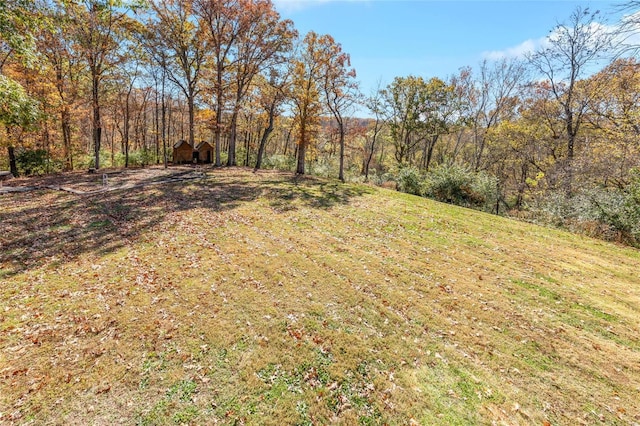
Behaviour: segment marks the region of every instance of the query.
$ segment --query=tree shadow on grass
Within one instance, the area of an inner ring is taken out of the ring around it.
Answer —
[[[287,173],[271,172],[252,173],[246,169],[224,169],[203,172],[195,179],[175,180],[159,184],[157,179],[137,182],[137,187],[85,195],[76,195],[48,190],[1,195],[0,204],[9,207],[0,211],[0,280],[45,265],[55,266],[70,261],[83,254],[104,255],[122,248],[148,230],[159,229],[168,214],[196,209],[206,209],[217,212],[225,212],[259,199],[265,199],[275,214],[303,207],[326,209],[349,203],[352,199],[373,192],[370,187],[349,185],[310,177],[297,177]]]

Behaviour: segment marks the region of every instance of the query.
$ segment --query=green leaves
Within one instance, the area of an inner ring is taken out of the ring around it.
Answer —
[[[34,99],[30,97],[22,86],[15,81],[3,75],[0,75],[0,122],[7,126],[19,126],[25,128],[31,128],[40,118],[40,113],[39,104]]]
[[[385,89],[381,91],[386,119],[389,125],[395,148],[395,157],[398,163],[403,163],[414,156],[420,144],[425,142],[427,151],[431,152],[435,143],[440,135],[447,133],[456,108],[455,96],[453,86],[446,84],[443,80],[434,77],[427,81],[421,77],[409,76],[407,77],[396,77],[392,83]],[[427,166],[429,161],[423,161]]]
[[[35,19],[33,15],[29,13],[28,8],[31,2],[23,0],[3,0],[0,4],[0,53],[4,54],[0,60],[0,68],[2,68],[3,63],[7,56],[12,52],[20,56],[24,62],[29,63],[32,61],[35,48],[33,37],[30,30],[34,23]],[[7,51],[5,56],[5,50]]]

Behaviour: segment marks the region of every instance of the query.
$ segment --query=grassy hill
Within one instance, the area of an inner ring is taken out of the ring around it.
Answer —
[[[387,190],[276,173],[235,170],[207,170],[199,178],[83,195],[49,189],[0,195],[0,423],[7,424],[391,424],[496,424],[521,425],[640,424],[640,251],[435,202]]]

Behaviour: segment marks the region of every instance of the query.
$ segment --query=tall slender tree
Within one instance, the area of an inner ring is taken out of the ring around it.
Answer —
[[[201,21],[194,12],[192,0],[154,0],[150,3],[152,13],[148,28],[147,47],[157,64],[163,67],[169,80],[179,87],[187,100],[188,114],[188,142],[195,148],[195,109],[196,99],[201,92],[200,84],[204,64],[206,60],[207,46],[205,32]]]
[[[321,62],[322,88],[325,101],[328,109],[333,116],[337,124],[340,150],[339,161],[339,179],[344,183],[344,160],[345,150],[346,116],[359,100],[360,96],[355,69],[351,68],[350,56],[342,51],[342,47],[329,34],[319,39],[320,48],[324,57]]]
[[[565,179],[565,190],[567,195],[572,195],[573,175],[573,166],[577,136],[583,123],[585,115],[591,102],[591,97],[598,93],[594,90],[587,92],[580,90],[579,81],[601,60],[611,47],[612,35],[601,22],[599,13],[578,7],[570,17],[568,23],[557,25],[548,38],[548,45],[544,48],[529,56],[529,61],[535,72],[548,81],[548,88],[552,96],[560,107],[565,129],[566,147],[566,155],[564,163]]]
[[[365,138],[365,145],[363,163],[362,172],[365,176],[365,181],[368,181],[370,166],[376,149],[376,145],[378,141],[384,126],[383,111],[381,87],[379,82],[378,89],[373,92],[373,94],[365,99],[365,104],[367,108],[373,115],[373,123]]]
[[[227,162],[228,167],[236,165],[235,155],[237,134],[236,130],[238,115],[253,80],[257,75],[267,69],[279,66],[285,60],[287,51],[291,51],[293,40],[298,34],[293,28],[293,22],[289,20],[281,20],[279,14],[275,11],[271,0],[246,0],[241,3],[242,12],[237,17],[240,21],[238,37],[236,38],[235,65],[230,69],[232,77],[234,94],[229,128],[230,132]]]
[[[7,133],[14,127],[28,128],[34,125],[40,118],[40,109],[37,101],[29,95],[28,91],[21,84],[4,73],[4,67],[9,58],[15,58],[24,65],[30,66],[35,59],[35,46],[33,34],[37,21],[34,17],[32,2],[25,0],[5,0],[0,3],[0,121],[7,129]],[[6,143],[11,172],[17,176],[16,160],[13,142],[9,141]]]
[[[273,68],[269,71],[269,75],[268,79],[260,76],[258,78],[259,83],[257,86],[258,96],[257,94],[258,101],[263,110],[266,114],[266,125],[263,129],[258,148],[254,170],[260,169],[268,140],[274,129],[275,118],[281,113],[281,107],[287,97],[287,93],[290,89],[290,68],[283,64],[283,66],[278,68]]]
[[[74,48],[86,62],[89,70],[91,82],[92,128],[92,139],[94,151],[94,164],[96,169],[100,169],[100,154],[102,135],[101,109],[102,105],[102,85],[109,72],[119,63],[122,56],[120,54],[123,41],[128,34],[127,27],[133,21],[127,14],[136,8],[136,3],[119,0],[84,0],[80,2],[69,0],[63,0],[64,9],[72,24],[71,31],[75,44]]]
[[[323,67],[326,60],[322,47],[322,36],[312,31],[304,37],[300,54],[293,62],[291,101],[293,106],[297,131],[297,157],[296,174],[305,174],[305,164],[307,151],[316,134],[323,109],[322,95],[323,73]]]
[[[215,166],[221,166],[221,141],[224,124],[223,115],[227,106],[229,96],[228,92],[231,78],[230,73],[232,68],[236,65],[237,57],[237,41],[243,31],[241,16],[244,2],[240,0],[194,0],[194,7],[204,26],[213,63],[212,68],[212,74],[213,89],[211,95],[215,111],[214,135],[215,155]]]
[[[41,65],[45,68],[41,74],[54,85],[61,129],[64,161],[64,170],[72,170],[74,166],[74,152],[72,140],[72,110],[79,97],[79,86],[85,69],[82,65],[79,57],[72,45],[72,41],[68,35],[70,24],[69,18],[64,12],[59,2],[45,1],[38,5],[38,9],[41,15],[43,24],[36,35],[37,48],[42,60]]]

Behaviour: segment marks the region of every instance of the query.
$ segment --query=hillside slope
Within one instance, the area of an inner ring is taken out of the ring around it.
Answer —
[[[0,196],[0,423],[9,424],[443,424],[631,424],[640,422],[640,251],[386,190],[308,178],[294,179],[289,174],[232,170],[207,170],[201,178],[83,196],[49,189]]]

